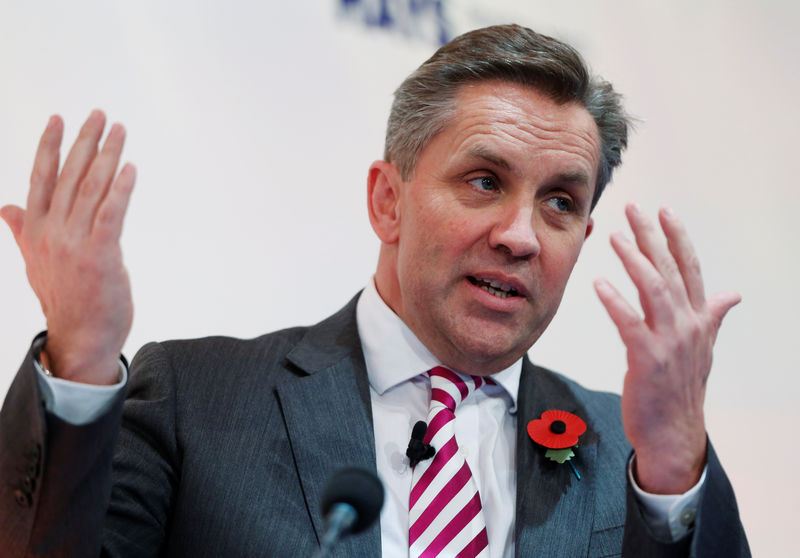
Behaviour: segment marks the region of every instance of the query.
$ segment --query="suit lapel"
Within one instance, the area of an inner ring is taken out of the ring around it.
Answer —
[[[346,467],[359,467],[376,472],[375,453],[368,380],[355,320],[355,297],[345,308],[332,317],[309,329],[302,341],[289,353],[288,359],[303,372],[296,378],[278,387],[277,392],[298,473],[314,529],[319,539],[324,531],[324,523],[319,506],[326,484],[335,472]],[[375,522],[371,528],[359,535],[346,538],[337,545],[336,554],[380,556],[380,537],[379,522]]]
[[[517,435],[517,501],[515,535],[517,557],[546,554],[550,557],[572,557],[585,555],[593,525],[596,471],[597,435],[585,410],[564,381],[549,371],[533,366],[525,357],[520,381]],[[533,443],[526,431],[528,421],[538,418],[548,409],[560,409],[574,413],[586,421],[588,429],[581,439],[572,461],[582,478],[578,481],[568,463],[559,464],[545,457],[545,449]]]

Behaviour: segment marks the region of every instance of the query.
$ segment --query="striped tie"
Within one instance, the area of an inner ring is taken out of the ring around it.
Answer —
[[[411,558],[455,557],[470,558],[488,555],[488,540],[480,496],[469,467],[458,447],[455,436],[455,410],[458,404],[485,382],[481,377],[460,375],[442,367],[436,367],[429,372],[431,383],[431,399],[428,416],[428,429],[423,441],[432,445],[437,451],[433,459],[419,462],[413,470],[409,507],[409,541]]]

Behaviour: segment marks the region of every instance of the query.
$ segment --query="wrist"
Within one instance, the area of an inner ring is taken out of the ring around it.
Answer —
[[[683,494],[697,484],[703,473],[706,463],[706,449],[704,444],[702,450],[684,453],[671,451],[665,447],[659,452],[640,452],[635,450],[632,466],[633,475],[639,487],[646,492],[653,494]]]
[[[62,350],[52,342],[49,335],[38,356],[41,365],[45,374],[54,377],[70,381],[98,385],[110,385],[120,382],[119,354],[82,353],[79,351],[72,353]]]

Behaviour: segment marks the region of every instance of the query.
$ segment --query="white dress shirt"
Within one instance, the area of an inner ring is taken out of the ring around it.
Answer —
[[[409,497],[412,479],[412,471],[405,453],[413,426],[419,420],[427,420],[430,397],[430,381],[424,373],[441,363],[428,351],[411,331],[383,301],[371,280],[359,299],[357,307],[357,321],[369,378],[376,451],[377,470],[386,490],[386,499],[380,516],[382,552],[384,556],[407,556],[409,547]],[[516,400],[522,364],[520,359],[510,367],[492,376],[497,385],[485,385],[458,405],[455,420],[456,438],[475,479],[481,498],[489,543],[489,557],[496,558],[513,555],[514,543],[513,539],[516,483],[515,457],[516,453]]]

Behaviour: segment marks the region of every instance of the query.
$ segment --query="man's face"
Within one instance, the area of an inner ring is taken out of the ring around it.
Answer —
[[[390,306],[443,364],[470,374],[496,373],[522,356],[539,337],[555,314],[568,279],[584,241],[591,230],[590,208],[601,149],[596,125],[587,110],[578,104],[557,104],[539,91],[505,82],[487,82],[463,87],[457,98],[457,110],[448,127],[432,139],[420,155],[413,178],[397,184],[397,235],[392,258],[396,288],[381,284],[381,268],[377,273],[379,291]]]

